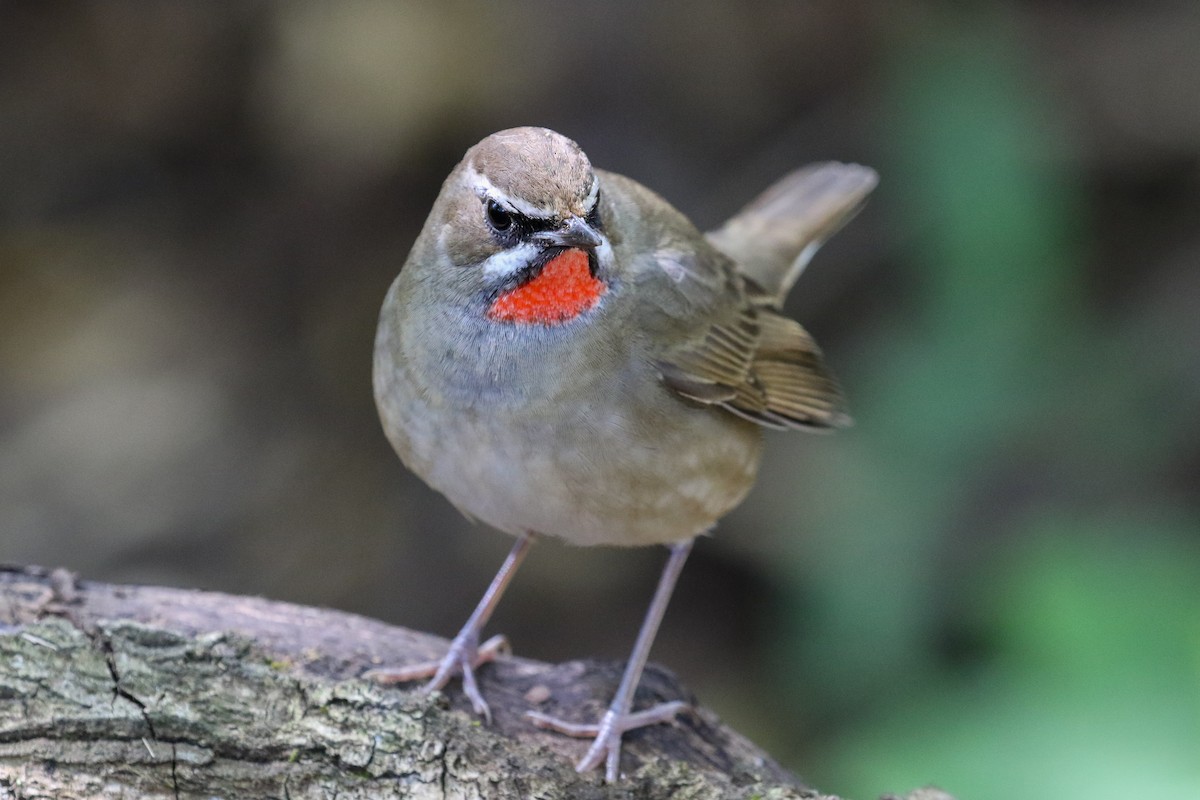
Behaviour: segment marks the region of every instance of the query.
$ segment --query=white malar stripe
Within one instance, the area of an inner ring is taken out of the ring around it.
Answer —
[[[484,260],[481,266],[483,274],[488,279],[502,280],[514,275],[531,262],[538,255],[538,247],[531,243],[522,243],[516,246],[496,253]]]
[[[537,244],[526,242],[494,254],[485,260],[481,266],[484,276],[489,279],[503,280],[517,273],[527,265],[542,251]],[[598,266],[602,272],[612,273],[612,262],[614,257],[611,245],[606,237],[602,236],[601,243],[595,250]]]
[[[490,180],[470,164],[464,171],[464,180],[477,196],[484,198],[489,198],[527,217],[549,219],[554,216],[553,209],[546,209],[529,203],[521,199],[512,197],[498,190]]]
[[[613,262],[614,256],[612,248],[607,236],[601,234],[601,244],[594,251],[596,256],[598,271],[607,276],[612,275],[615,270]]]

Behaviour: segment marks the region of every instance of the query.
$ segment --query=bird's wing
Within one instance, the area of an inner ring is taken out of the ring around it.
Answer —
[[[666,272],[682,270],[682,275],[658,289],[677,293],[667,302],[659,302],[659,308],[668,318],[670,333],[655,340],[673,343],[659,348],[654,360],[666,386],[686,400],[704,405],[713,405],[764,426],[776,428],[831,428],[849,424],[840,388],[825,365],[819,348],[800,324],[777,313],[771,307],[771,297],[739,275],[732,262],[711,248],[703,247],[685,256],[677,249],[659,253],[658,258],[671,262]]]
[[[636,314],[637,328],[645,334],[642,346],[669,389],[685,401],[718,408],[765,426],[777,428],[830,428],[848,424],[839,387],[827,369],[817,345],[799,324],[773,311],[773,296],[744,277],[729,256],[712,246],[682,215],[660,198],[627,177],[601,173],[611,210],[629,219],[638,218],[642,224],[626,231],[627,238],[618,244],[630,287],[631,313]]]
[[[772,297],[776,306],[780,305],[819,247],[857,213],[879,180],[875,171],[861,165],[828,162],[802,167],[779,180],[719,228],[706,234],[709,242],[737,262],[742,273]]]

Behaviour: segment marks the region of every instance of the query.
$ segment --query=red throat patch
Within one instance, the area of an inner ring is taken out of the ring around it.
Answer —
[[[547,262],[537,277],[499,296],[486,313],[490,319],[504,322],[551,325],[565,322],[594,307],[606,290],[606,285],[591,275],[588,256],[583,250],[573,247]]]

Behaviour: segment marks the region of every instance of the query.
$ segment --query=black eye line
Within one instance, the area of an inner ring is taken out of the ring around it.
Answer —
[[[526,239],[534,232],[541,232],[556,229],[559,224],[558,219],[531,218],[504,205],[493,198],[485,197],[485,219],[494,237],[502,245],[509,246]],[[494,216],[497,212],[509,221],[507,225],[497,225]]]

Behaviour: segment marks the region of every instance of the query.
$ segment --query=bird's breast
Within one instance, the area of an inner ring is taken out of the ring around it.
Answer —
[[[388,437],[407,466],[464,512],[499,529],[515,534],[528,531],[557,536],[577,544],[641,545],[677,541],[705,530],[741,500],[755,479],[761,436],[754,427],[722,412],[686,406],[664,389],[654,368],[630,347],[628,335],[585,348],[560,336],[533,338],[477,327],[453,337],[445,327],[440,332],[459,342],[432,348],[406,341],[403,325],[386,332],[381,328],[376,347],[376,398]]]

